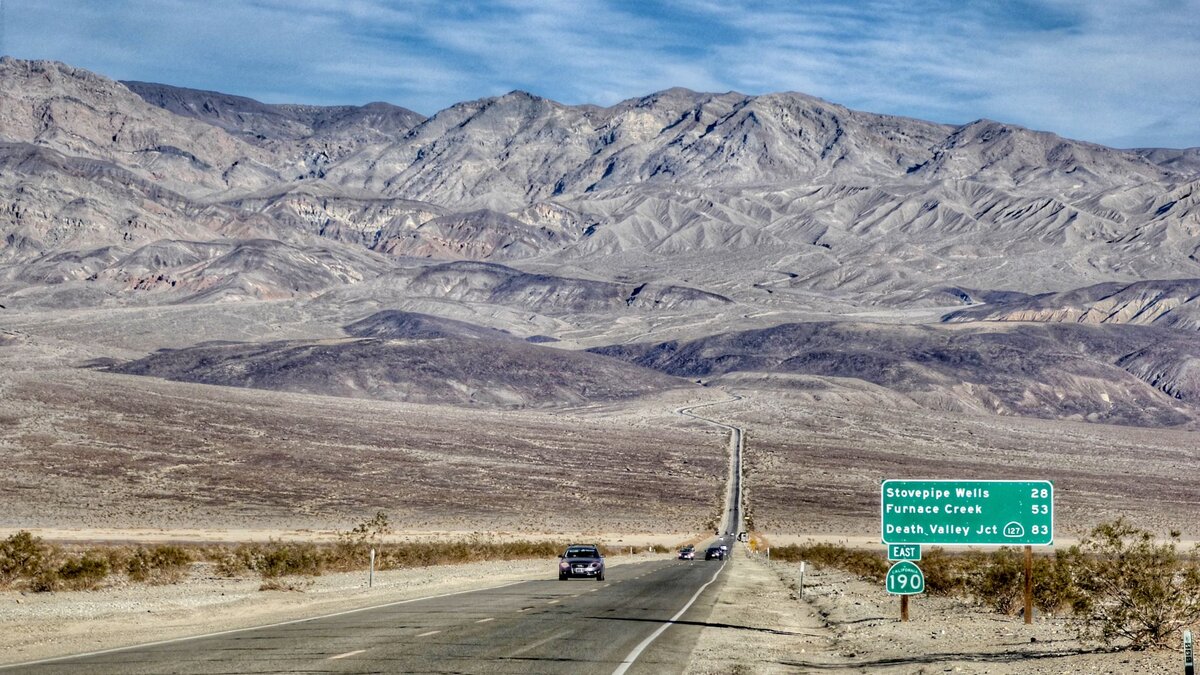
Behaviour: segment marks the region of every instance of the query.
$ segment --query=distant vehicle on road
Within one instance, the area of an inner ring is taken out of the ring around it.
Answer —
[[[723,548],[718,546],[714,546],[707,549],[705,555],[705,560],[710,560],[715,559],[720,560],[724,560],[727,554]]]
[[[605,564],[602,556],[595,545],[573,545],[568,547],[560,557],[559,570],[559,581],[565,581],[572,577],[595,578],[599,581],[604,581]]]
[[[678,558],[681,560],[693,560],[695,557],[695,551],[694,546],[688,545],[681,548],[679,552]]]

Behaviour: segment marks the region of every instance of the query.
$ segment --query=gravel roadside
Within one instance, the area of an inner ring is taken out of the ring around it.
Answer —
[[[835,570],[807,570],[803,600],[798,595],[798,565],[766,561],[762,556],[740,551],[732,559],[728,577],[686,670],[690,673],[785,673],[808,672],[893,674],[956,673],[1003,675],[1058,675],[1080,673],[1128,675],[1182,671],[1182,658],[1175,652],[1103,652],[1077,642],[1065,617],[1037,617],[1034,624],[1026,627],[1020,617],[1005,616],[957,599],[919,595],[910,602],[911,622],[899,622],[899,600],[877,585]]]

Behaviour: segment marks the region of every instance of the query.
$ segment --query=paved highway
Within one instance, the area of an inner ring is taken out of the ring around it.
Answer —
[[[724,562],[703,560],[636,563],[610,567],[605,583],[588,580],[557,581],[555,561],[547,561],[547,579],[515,583],[486,590],[406,602],[291,623],[19,666],[5,672],[26,673],[268,673],[291,672],[352,673],[614,673],[682,673],[721,583],[718,578]],[[640,645],[666,625],[653,642],[637,652]]]
[[[660,561],[610,566],[603,583],[585,579],[558,581],[556,560],[547,560],[545,578],[474,591],[413,600],[275,625],[0,668],[13,673],[120,674],[315,673],[682,673],[720,590],[725,561]],[[732,436],[727,502],[719,541],[733,550],[734,536],[741,526],[741,429],[699,417],[687,409],[678,412],[730,429]]]

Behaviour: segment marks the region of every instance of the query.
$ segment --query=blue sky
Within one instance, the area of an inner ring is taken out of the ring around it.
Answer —
[[[53,58],[119,79],[138,79],[241,94],[269,102],[356,103],[383,100],[430,114],[455,102],[522,89],[563,102],[608,104],[674,86],[710,91],[800,91],[857,109],[959,123],[986,117],[1114,146],[1200,147],[1200,0],[908,0],[904,2],[832,0],[698,0],[690,3],[647,0],[490,0],[486,2],[354,0],[7,0],[3,51],[19,58]]]

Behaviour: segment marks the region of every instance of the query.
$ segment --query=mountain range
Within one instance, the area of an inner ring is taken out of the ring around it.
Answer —
[[[608,106],[566,105],[520,91],[453,105],[428,117],[396,105],[327,106],[267,104],[240,96],[143,82],[121,82],[62,63],[5,58],[0,65],[0,316],[77,309],[193,306],[216,312],[230,303],[286,303],[325,322],[321,340],[382,311],[415,312],[480,324],[468,332],[435,339],[489,343],[547,369],[543,349],[601,347],[590,359],[624,360],[663,371],[628,380],[675,387],[674,379],[757,369],[862,379],[909,392],[958,379],[1008,391],[994,399],[971,393],[965,408],[1158,425],[1190,419],[1199,396],[1191,374],[1200,278],[1200,149],[1114,149],[991,120],[946,124],[857,111],[800,93],[751,95],[670,89]],[[931,366],[921,344],[968,352],[1002,334],[1010,348],[1044,361],[1063,347],[1100,340],[1110,348],[1057,370],[1031,369],[1003,383],[950,361]],[[397,337],[370,332],[322,345],[276,341],[254,368],[315,354],[354,353],[353,362]],[[773,357],[707,364],[663,344],[738,351],[729,340],[756,341],[759,330],[776,330],[790,342]],[[1115,382],[1129,395],[1089,396],[1079,411],[1028,389],[1039,378],[1080,383],[1080,377]],[[1085,341],[1075,328],[1011,331],[995,322],[1109,324]],[[887,363],[850,365],[828,354],[894,349]],[[202,361],[250,357],[234,348],[209,347]],[[147,372],[198,373],[200,367],[165,367],[161,356]],[[653,386],[593,386],[632,395]],[[811,330],[786,327],[824,321],[817,343]],[[874,325],[905,325],[880,340]],[[878,370],[909,373],[921,376],[886,378]],[[562,345],[535,348],[524,337]],[[526,401],[498,394],[487,401]],[[537,376],[521,392],[537,391]]]

